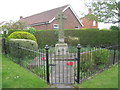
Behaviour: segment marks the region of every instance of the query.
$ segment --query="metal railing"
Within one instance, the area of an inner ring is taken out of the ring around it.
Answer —
[[[62,50],[62,54],[58,54],[61,52],[57,51],[58,55],[57,55],[55,50],[50,50],[48,45],[46,45],[44,49],[40,49],[36,51],[34,50],[28,49],[24,47],[22,47],[18,44],[5,44],[6,48],[5,53],[6,54],[16,63],[19,64],[24,67],[31,71],[49,83],[53,84],[58,83],[58,84],[62,83],[67,84],[80,83],[87,79],[88,79],[95,74],[104,70],[108,68],[112,65],[118,62],[120,53],[119,49],[119,45],[101,48],[96,47],[92,48],[81,47],[79,43],[77,47],[76,47],[77,49],[72,52]]]

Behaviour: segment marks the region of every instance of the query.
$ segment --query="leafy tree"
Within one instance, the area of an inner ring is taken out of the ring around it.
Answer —
[[[91,19],[92,18],[94,20],[96,20],[100,22],[109,23],[119,23],[120,21],[120,1],[116,0],[83,0],[84,4],[87,8],[91,8],[92,10],[92,14],[98,17],[98,19],[93,18],[91,17],[93,16],[88,15],[88,18]]]
[[[9,30],[10,29],[22,29],[22,30],[26,28],[27,28],[27,24],[23,22],[19,21],[15,22],[11,21],[6,23],[2,26],[3,30],[5,28]]]
[[[85,17],[91,21],[98,21],[98,17],[95,15],[91,13],[88,13],[88,14],[83,17]]]
[[[120,0],[119,2],[116,0],[103,0],[101,1],[96,1],[92,2],[92,6],[93,14],[97,16],[98,17],[98,21],[100,22],[111,23],[119,23],[120,21]]]
[[[111,26],[110,29],[113,30],[119,30],[119,27],[117,26]]]

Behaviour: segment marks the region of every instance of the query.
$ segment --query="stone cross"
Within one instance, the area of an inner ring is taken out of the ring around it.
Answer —
[[[64,20],[68,17],[64,16],[64,14],[61,9],[55,19],[58,20],[59,24],[59,29],[58,34],[59,40],[58,38],[59,43],[64,43]]]

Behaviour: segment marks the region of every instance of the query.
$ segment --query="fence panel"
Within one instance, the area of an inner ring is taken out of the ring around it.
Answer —
[[[81,49],[80,58],[80,83],[89,78],[95,74],[100,72],[108,68],[112,65],[118,63],[119,55],[120,55],[120,51],[118,49],[119,46],[118,45],[116,46],[112,46],[104,48],[99,47],[89,48],[88,47],[86,48],[82,47]]]
[[[9,44],[9,47],[8,51],[9,51],[8,55],[11,59],[12,60],[16,63],[19,64],[25,68],[29,70],[37,75],[41,78],[45,80],[45,81],[47,80],[46,67],[46,54],[45,49],[40,49],[36,51],[32,50],[22,47],[19,46],[19,44]]]

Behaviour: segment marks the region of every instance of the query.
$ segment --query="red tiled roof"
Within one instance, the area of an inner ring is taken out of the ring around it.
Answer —
[[[31,24],[33,24],[41,22],[46,22],[52,20],[56,15],[59,11],[59,10],[63,10],[69,5],[66,5],[64,6],[50,10],[40,13],[30,16],[23,18],[22,18],[19,20],[25,22],[30,25]]]

